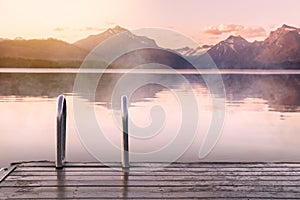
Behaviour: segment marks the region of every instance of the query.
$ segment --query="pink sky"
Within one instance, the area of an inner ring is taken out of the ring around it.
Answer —
[[[130,29],[144,28],[146,27],[167,28],[184,34],[192,38],[201,44],[212,44],[224,39],[230,35],[240,35],[251,41],[264,39],[270,31],[284,24],[300,27],[300,17],[299,13],[300,1],[296,0],[253,0],[249,1],[241,0],[205,0],[207,1],[196,0],[98,0],[0,0],[0,38],[8,38],[13,39],[17,37],[22,37],[26,39],[35,38],[45,38],[52,37],[72,42],[85,37],[91,34],[97,34],[108,28],[117,25]]]

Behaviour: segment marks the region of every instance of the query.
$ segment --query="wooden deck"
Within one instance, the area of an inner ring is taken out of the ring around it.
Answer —
[[[158,168],[158,163],[144,164],[136,163],[132,164],[129,172],[118,171],[114,169],[106,167],[98,163],[67,163],[65,168],[56,171],[54,162],[31,162],[16,164],[5,170],[0,171],[0,199],[114,199],[122,198],[143,199],[220,199],[224,198],[231,199],[300,199],[300,163],[174,163],[165,168]]]

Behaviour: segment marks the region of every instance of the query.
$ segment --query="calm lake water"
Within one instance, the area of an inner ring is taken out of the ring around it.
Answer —
[[[267,71],[253,70],[226,70],[221,73],[227,97],[223,98],[209,90],[200,74],[189,71],[180,72],[188,82],[178,81],[174,73],[153,71],[133,73],[128,78],[133,82],[142,75],[148,74],[169,83],[169,88],[153,83],[136,88],[129,100],[129,112],[132,122],[141,129],[132,129],[131,150],[135,152],[142,152],[155,151],[155,148],[170,142],[180,127],[181,117],[181,108],[188,105],[181,105],[178,99],[170,89],[181,95],[187,95],[190,86],[193,90],[198,106],[199,125],[194,140],[191,145],[179,160],[180,161],[300,161],[300,71],[294,70]],[[0,155],[0,167],[8,166],[10,162],[37,160],[55,160],[56,99],[59,94],[65,94],[68,103],[67,150],[67,161],[97,161],[87,150],[78,131],[78,123],[74,120],[73,103],[74,96],[82,99],[88,106],[92,106],[99,125],[110,142],[116,146],[120,146],[120,129],[114,115],[114,109],[118,110],[119,106],[114,107],[111,98],[113,96],[114,86],[123,74],[129,72],[122,70],[118,71],[114,70],[104,73],[95,92],[95,99],[86,99],[73,91],[74,80],[78,71],[73,69],[63,70],[44,69],[38,70],[14,69],[0,69],[0,134],[1,138]],[[225,102],[225,118],[219,139],[210,154],[203,159],[199,160],[199,149],[211,125],[212,113],[220,108],[214,103],[214,99]],[[155,133],[155,137],[146,137],[143,143],[137,138],[143,128],[149,126],[152,122],[160,118],[159,113],[151,120],[151,108],[157,105],[164,109],[164,117],[162,127]],[[88,71],[83,72],[91,76],[100,71]],[[207,76],[214,76],[214,72],[202,72]]]

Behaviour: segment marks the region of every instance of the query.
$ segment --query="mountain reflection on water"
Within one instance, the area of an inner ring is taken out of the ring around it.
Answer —
[[[226,100],[229,104],[238,106],[243,103],[243,100],[251,98],[254,99],[262,99],[268,104],[269,110],[281,112],[298,112],[300,104],[300,75],[282,74],[260,74],[222,74],[226,95]],[[48,97],[52,98],[57,96],[62,93],[67,94],[73,93],[73,84],[77,74],[59,73],[0,73],[0,96],[32,97]],[[114,88],[117,82],[124,74],[102,74],[95,95],[95,102],[103,105],[111,106],[110,102]],[[130,101],[135,102],[144,101],[150,98],[153,98],[161,91],[169,89],[158,84],[153,83],[144,86],[135,91]],[[171,89],[182,89],[186,83],[180,82],[171,74],[155,74],[156,78],[167,80],[173,84]],[[198,86],[207,88],[202,76],[215,76],[213,75],[197,75],[184,75],[185,77],[194,88]],[[126,74],[128,79],[134,81],[139,78],[140,74]],[[86,78],[99,76],[94,74],[85,74]],[[141,78],[147,77],[147,75],[143,75]],[[217,96],[219,94],[213,94]]]
[[[300,116],[300,75],[292,74],[227,74],[221,74],[226,92],[226,114],[221,136],[216,146],[204,161],[299,161],[299,144],[300,138],[298,133]],[[0,167],[8,166],[12,162],[27,160],[55,159],[55,135],[56,97],[60,94],[66,94],[68,105],[68,132],[67,157],[69,161],[95,161],[82,144],[77,129],[78,125],[74,120],[74,110],[72,96],[81,95],[73,93],[73,86],[76,79],[76,73],[0,73],[0,106],[2,115],[0,122],[0,132],[2,144],[0,150]],[[134,137],[130,139],[133,152],[140,152],[151,151],[154,147],[168,143],[170,138],[174,136],[180,123],[181,108],[177,98],[170,90],[176,90],[177,94],[185,95],[189,88],[186,84],[191,84],[198,104],[199,112],[199,128],[194,142],[178,161],[195,162],[199,161],[199,149],[210,126],[212,113],[218,107],[212,104],[212,99],[221,98],[218,94],[211,94],[207,88],[203,76],[208,78],[214,74],[196,75],[183,75],[188,82],[180,80],[173,74],[137,74],[107,73],[102,75],[95,93],[95,99],[89,99],[94,109],[98,123],[104,133],[116,146],[120,145],[120,129],[116,126],[112,108],[117,110],[121,99],[117,98],[111,102],[114,90],[120,79],[125,76],[133,86],[138,80],[146,78],[164,81],[169,84],[168,88],[154,82],[135,89],[130,98],[130,119],[141,129],[154,122],[148,121],[152,116],[151,109],[156,105],[161,105],[165,112],[165,123],[162,129],[162,134],[158,134],[157,140],[139,140]],[[100,74],[83,74],[87,81],[96,77]],[[145,134],[141,130],[131,128],[131,134]],[[160,122],[160,116],[155,116],[155,120]],[[127,84],[123,84],[126,88]]]

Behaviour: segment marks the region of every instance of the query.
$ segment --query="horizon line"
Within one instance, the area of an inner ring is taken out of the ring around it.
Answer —
[[[133,34],[135,34],[131,31],[136,29],[131,29],[123,28],[125,27],[118,25],[113,26],[115,27],[111,27],[107,28],[101,32],[99,32],[96,34],[90,34],[83,38],[79,39],[74,42],[69,42],[63,39],[55,37],[49,37],[31,38],[25,38],[21,36],[18,36],[13,39],[9,38],[4,38],[0,37],[0,42],[5,41],[22,41],[41,40],[55,40],[60,41],[73,45],[77,42],[81,40],[85,39],[91,36],[99,35],[111,29],[120,28],[125,29],[125,30],[130,32]],[[213,46],[223,41],[224,41],[230,37],[240,37],[244,39],[250,43],[259,42],[261,42],[268,38],[271,32],[275,31],[281,27],[286,26],[294,28],[299,29],[298,27],[288,25],[285,23],[282,24],[282,25],[275,28],[269,32],[263,40],[254,40],[253,42],[249,41],[249,38],[241,36],[240,34],[233,34],[229,35],[226,39],[222,40],[220,40],[217,42],[213,44],[205,44],[201,45],[201,47],[206,46]],[[174,31],[176,31],[175,29]]]

